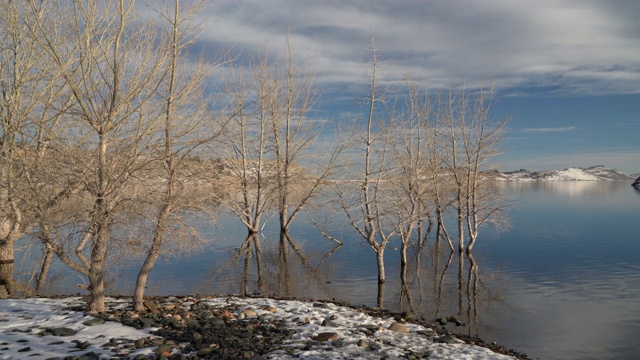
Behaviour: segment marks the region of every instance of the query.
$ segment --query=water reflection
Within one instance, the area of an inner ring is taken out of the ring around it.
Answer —
[[[49,270],[54,260],[54,250],[51,245],[38,242],[28,242],[25,246],[29,255],[32,255],[32,248],[34,244],[39,244],[42,249],[38,249],[33,252],[42,254],[34,261],[30,257],[26,263],[30,266],[21,271],[27,276],[17,277],[14,271],[16,267],[13,259],[9,261],[0,262],[0,298],[27,296],[31,296],[43,293],[45,286],[52,280],[57,280],[49,276]],[[22,268],[19,263],[18,268]],[[19,259],[21,257],[15,256]]]
[[[338,263],[326,261],[340,248],[339,244],[325,251],[314,249],[306,251],[293,239],[289,233],[283,232],[275,242],[262,235],[258,234],[249,234],[238,249],[234,250],[228,261],[223,264],[213,265],[214,269],[205,281],[200,285],[200,289],[210,289],[212,284],[217,288],[229,289],[229,292],[245,295],[264,295],[282,297],[312,297],[321,294],[325,295],[331,293],[329,279],[333,277]]]
[[[587,196],[608,196],[629,190],[629,183],[625,181],[527,181],[504,181],[496,183],[496,186],[514,195],[519,195],[530,192],[549,195],[559,195],[563,197],[576,198]]]
[[[639,249],[637,220],[640,216],[639,191],[631,189],[627,182],[561,183],[559,184],[510,183],[500,185],[506,194],[518,194],[520,201],[510,212],[513,223],[512,229],[502,233],[484,231],[472,256],[452,254],[445,240],[438,241],[435,235],[423,234],[410,245],[407,265],[402,267],[396,241],[384,253],[388,277],[383,289],[378,287],[375,255],[356,236],[345,231],[332,234],[345,240],[343,247],[338,247],[315,232],[313,227],[302,225],[283,237],[275,229],[260,236],[237,238],[238,229],[230,222],[210,232],[219,236],[188,258],[158,265],[153,271],[148,291],[150,295],[192,294],[259,294],[270,296],[334,299],[358,305],[376,306],[379,302],[388,309],[431,321],[446,320],[447,329],[501,343],[538,358],[633,358],[632,339],[640,335],[640,302],[640,270],[637,259]],[[38,287],[46,294],[69,294],[77,292],[78,275],[64,272],[56,259],[48,272],[42,270],[47,249],[34,247],[33,260],[15,263],[19,283]],[[131,294],[127,275],[138,270],[121,266],[113,271],[114,287],[111,294]],[[38,274],[48,275],[38,281]]]
[[[499,301],[499,297],[490,294],[499,294],[501,289],[494,287],[497,283],[482,281],[478,263],[472,254],[453,252],[446,246],[446,251],[442,251],[442,247],[437,241],[432,248],[417,249],[415,256],[414,286],[410,287],[418,292],[410,299],[411,293],[407,292],[400,296],[397,302],[400,311],[407,311],[406,305],[417,316],[430,321],[435,321],[455,332],[463,332],[470,336],[477,336],[481,333],[480,322],[480,315],[482,306],[495,306],[491,301]],[[429,261],[425,267],[423,263],[426,256]],[[454,262],[456,266],[452,268]]]

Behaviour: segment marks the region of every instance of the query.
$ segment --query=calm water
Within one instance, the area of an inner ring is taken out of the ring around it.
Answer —
[[[636,359],[640,350],[640,194],[626,182],[602,182],[504,183],[501,190],[513,195],[514,205],[509,211],[512,222],[511,229],[499,233],[488,228],[481,233],[472,258],[451,257],[445,245],[439,249],[430,237],[421,251],[413,247],[405,290],[400,284],[398,250],[390,249],[386,253],[388,281],[385,290],[385,307],[399,311],[414,311],[416,315],[430,320],[447,316],[456,316],[466,324],[455,331],[479,336],[488,341],[495,341],[539,359]],[[242,247],[245,231],[233,218],[221,217],[217,227],[205,228],[212,240],[199,251],[159,263],[152,273],[148,286],[148,294],[220,294],[250,292],[294,297],[333,298],[355,304],[375,305],[377,290],[374,253],[337,219],[333,219],[334,235],[346,243],[336,251],[334,243],[320,236],[312,226],[302,223],[292,230],[291,242],[280,242],[275,232],[267,228],[265,237],[260,239],[261,252],[257,253],[253,247]],[[76,293],[82,278],[58,265],[52,269],[48,293]],[[132,293],[136,266],[124,264],[112,270],[112,293]],[[29,270],[25,261],[22,268],[25,273]]]

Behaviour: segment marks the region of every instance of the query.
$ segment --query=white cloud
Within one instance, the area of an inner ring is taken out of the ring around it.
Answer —
[[[576,130],[576,127],[572,126],[568,127],[561,127],[541,128],[526,128],[521,131],[527,132],[538,133],[561,132],[564,132]]]
[[[594,1],[544,0],[523,2],[510,0],[418,1],[387,2],[382,0],[352,1],[327,0],[320,2],[277,0],[258,2],[242,0],[220,0],[211,3],[203,16],[216,21],[205,21],[207,28],[203,34],[202,41],[245,49],[249,53],[260,51],[267,40],[273,50],[282,48],[287,29],[291,28],[296,54],[312,60],[319,84],[361,81],[369,60],[369,35],[373,32],[383,60],[390,60],[383,74],[386,79],[400,79],[407,71],[427,80],[432,88],[442,88],[465,81],[469,83],[494,77],[501,87],[550,87],[570,94],[639,93],[640,68],[635,66],[640,49],[640,24],[632,14],[640,15],[640,7],[636,1]]]

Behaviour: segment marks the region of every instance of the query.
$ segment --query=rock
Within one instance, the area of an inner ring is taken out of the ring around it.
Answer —
[[[197,351],[197,356],[200,357],[206,357],[210,355],[214,352],[215,349],[213,348],[205,348]]]
[[[138,321],[142,328],[157,327],[158,327],[158,325],[154,319],[146,318],[139,318]]]
[[[105,323],[105,320],[101,318],[97,318],[97,317],[85,321],[82,323],[83,325],[90,326],[100,325]]]
[[[204,338],[203,339],[203,335],[197,332],[193,334],[193,342],[197,345],[202,343]]]
[[[87,348],[92,345],[87,341],[83,341],[85,342],[76,342],[76,348],[83,350],[87,349]]]
[[[83,355],[79,356],[76,358],[74,359],[81,360],[99,360],[100,358],[101,357],[97,354],[93,352],[88,352]]]
[[[405,325],[395,322],[389,326],[388,329],[389,330],[402,333],[409,333],[410,331]]]
[[[160,308],[159,304],[153,301],[149,300],[145,300],[143,303],[146,309],[152,312],[158,312],[159,308]]]
[[[441,336],[434,339],[434,341],[440,343],[453,344],[457,342],[457,339],[452,335],[444,335],[446,336]]]
[[[435,333],[436,332],[432,329],[428,328],[429,329],[422,330],[418,330],[417,333],[424,336],[429,337],[434,335]]]
[[[635,188],[640,190],[640,177],[637,178],[639,179],[636,179],[632,185]]]
[[[154,353],[159,355],[160,354],[167,352],[171,353],[172,347],[171,345],[163,344],[164,345],[159,345],[154,351]]]
[[[235,317],[230,311],[226,310],[225,310],[219,315],[224,318],[231,319],[235,318]]]
[[[53,336],[58,336],[62,337],[67,336],[72,336],[76,334],[77,330],[65,327],[61,327],[59,328],[51,328],[50,331]]]
[[[240,315],[246,317],[255,317],[258,315],[254,310],[250,309],[245,309],[240,312]]]
[[[337,324],[333,321],[325,319],[322,323],[321,325],[327,327],[338,327],[338,324]]]
[[[140,338],[135,341],[134,344],[136,348],[141,348],[145,347],[145,342],[146,342],[144,338]]]
[[[333,341],[339,339],[339,335],[337,333],[333,332],[323,332],[311,337],[313,340],[321,342],[329,341]]]
[[[357,342],[357,346],[360,347],[368,347],[369,345],[369,343],[365,340],[361,339]]]

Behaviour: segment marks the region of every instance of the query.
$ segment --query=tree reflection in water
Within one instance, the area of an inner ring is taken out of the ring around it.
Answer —
[[[464,252],[451,251],[447,245],[441,241],[426,242],[422,247],[417,243],[408,267],[400,271],[400,282],[399,290],[392,296],[385,299],[390,310],[401,312],[409,317],[422,318],[428,321],[436,321],[456,333],[465,333],[470,336],[477,336],[481,331],[480,313],[498,304],[500,299],[500,284],[495,282],[493,277],[489,277],[484,282],[479,270],[479,264],[472,254],[468,254]],[[393,285],[393,280],[388,283]]]
[[[280,297],[319,296],[331,293],[328,279],[332,278],[336,265],[335,260],[331,263],[327,261],[330,256],[342,246],[338,244],[325,252],[313,251],[305,252],[289,233],[282,231],[276,243],[259,234],[250,234],[225,265],[218,267],[215,273],[211,275],[207,283],[220,284],[226,280],[231,291],[236,293],[238,281],[240,286],[239,293],[243,295],[268,295]]]
[[[481,310],[496,304],[499,285],[492,281],[484,282],[479,271],[479,265],[473,255],[450,250],[445,241],[424,241],[422,247],[417,241],[406,266],[400,266],[397,277],[389,278],[388,283],[377,283],[377,294],[369,293],[371,297],[364,299],[348,293],[338,293],[338,286],[334,287],[329,280],[341,277],[343,268],[331,257],[342,245],[337,245],[324,251],[309,250],[304,242],[296,242],[289,233],[283,232],[275,242],[258,234],[249,235],[225,265],[218,267],[218,274],[208,282],[221,285],[225,279],[231,292],[246,295],[259,295],[289,298],[293,297],[334,299],[358,304],[364,303],[373,306],[381,304],[387,309],[404,313],[409,317],[420,318],[430,321],[447,321],[447,327],[458,333],[462,332],[472,336],[479,334]],[[227,272],[230,278],[225,278],[222,272]],[[354,288],[363,285],[355,281]],[[384,293],[392,288],[392,293]]]

